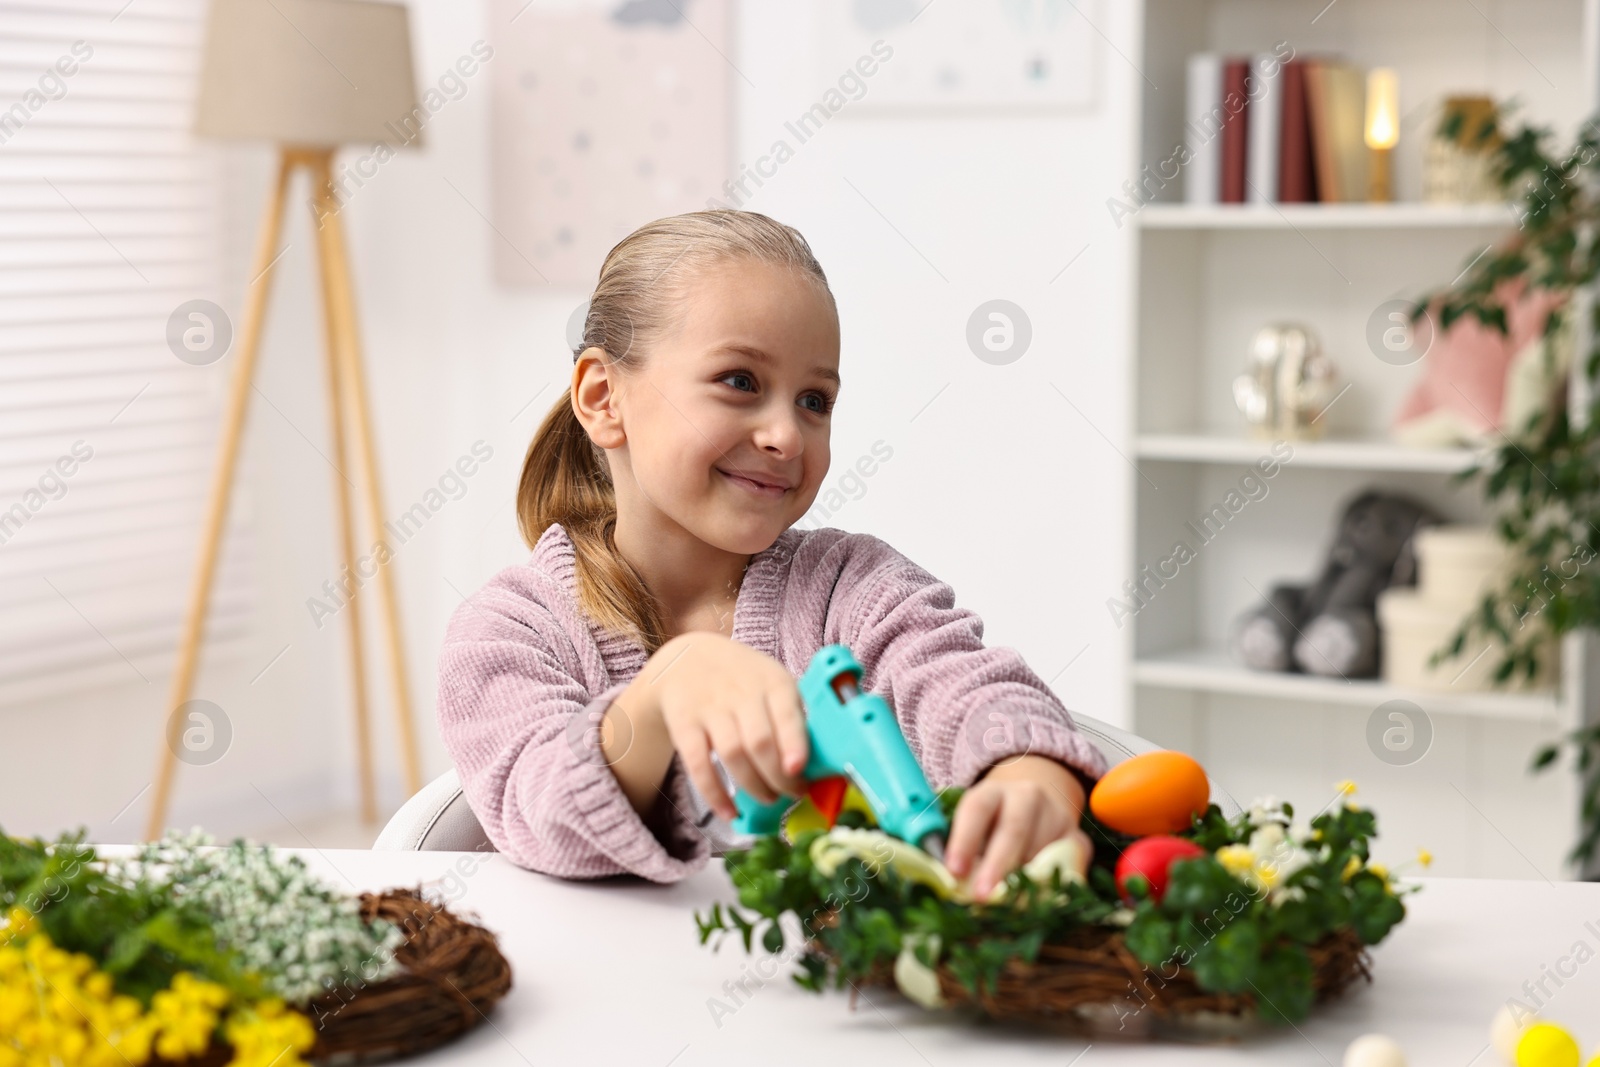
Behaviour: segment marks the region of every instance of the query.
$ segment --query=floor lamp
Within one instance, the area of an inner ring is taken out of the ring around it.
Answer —
[[[212,0],[203,59],[195,127],[199,136],[267,140],[279,146],[276,175],[260,226],[243,305],[232,378],[167,708],[165,733],[146,834],[154,840],[164,829],[183,723],[175,712],[190,700],[274,269],[288,249],[280,247],[283,217],[295,171],[306,170],[310,179],[323,312],[335,471],[334,480],[343,560],[355,574],[355,518],[345,457],[357,454],[360,504],[374,538],[382,535],[384,521],[346,245],[332,172],[332,158],[341,144],[420,143],[420,109],[414,89],[406,8],[367,0]],[[389,562],[378,566],[381,619],[391,669],[403,770],[411,794],[422,787],[396,600]],[[362,819],[370,824],[377,818],[359,604],[354,593],[345,608],[350,637]]]

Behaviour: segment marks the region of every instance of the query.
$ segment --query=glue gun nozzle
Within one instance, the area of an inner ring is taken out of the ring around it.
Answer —
[[[944,835],[936,831],[925,834],[919,846],[932,857],[942,863],[945,859],[946,843]]]

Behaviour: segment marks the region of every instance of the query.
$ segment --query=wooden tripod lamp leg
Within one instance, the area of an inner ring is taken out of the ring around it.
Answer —
[[[350,271],[340,216],[334,212],[323,217],[321,233],[330,259],[329,275],[341,338],[338,348],[341,362],[341,380],[350,404],[349,411],[364,474],[364,500],[367,523],[376,541],[384,540],[385,522],[381,499],[380,478],[364,380]],[[409,796],[421,790],[422,780],[406,673],[398,608],[390,563],[386,557],[377,563],[377,577],[382,603],[381,613],[391,668],[399,742]]]
[[[348,383],[344,382],[340,352],[341,334],[335,309],[338,300],[333,279],[336,270],[327,238],[326,221],[339,210],[331,191],[331,149],[311,153],[307,160],[315,201],[318,259],[321,278],[333,443],[334,487],[338,508],[342,553],[345,569],[355,584],[361,581],[356,553],[355,521],[351,501],[352,484],[348,478],[345,413],[348,402]],[[360,599],[353,584],[343,609],[348,618],[355,718],[361,813],[364,823],[375,823],[377,816],[367,684],[363,648]]]
[[[262,219],[238,334],[238,355],[221,429],[206,517],[196,559],[178,655],[165,712],[164,739],[146,830],[146,839],[155,840],[163,831],[175,769],[178,735],[182,725],[173,713],[189,699],[195,676],[203,627],[223,535],[265,312],[275,264],[283,214],[293,164],[288,154],[280,154],[277,176]]]

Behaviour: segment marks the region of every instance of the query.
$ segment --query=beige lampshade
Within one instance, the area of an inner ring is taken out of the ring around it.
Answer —
[[[384,141],[393,147],[421,144],[421,128],[427,117],[415,93],[407,12],[404,5],[363,0],[212,0],[205,42],[194,131],[199,136],[269,140],[301,147]]]

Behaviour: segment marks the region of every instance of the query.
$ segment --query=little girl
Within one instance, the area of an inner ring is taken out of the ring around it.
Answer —
[[[933,788],[967,785],[953,818],[945,862],[980,898],[1049,842],[1076,833],[1087,789],[1107,766],[1051,691],[1012,649],[984,647],[980,617],[955,605],[952,589],[873,535],[797,528],[830,468],[830,416],[840,388],[838,316],[823,272],[800,233],[756,212],[713,209],[647,223],[614,247],[603,262],[568,389],[548,413],[528,449],[516,504],[531,558],[502,571],[455,611],[442,647],[437,707],[443,740],[460,773],[466,797],[494,846],[523,867],[572,879],[631,873],[660,883],[680,880],[732,845],[733,786],[764,802],[803,795],[808,740],[795,678],[824,644],[846,645],[865,669],[861,687],[886,699]]]

